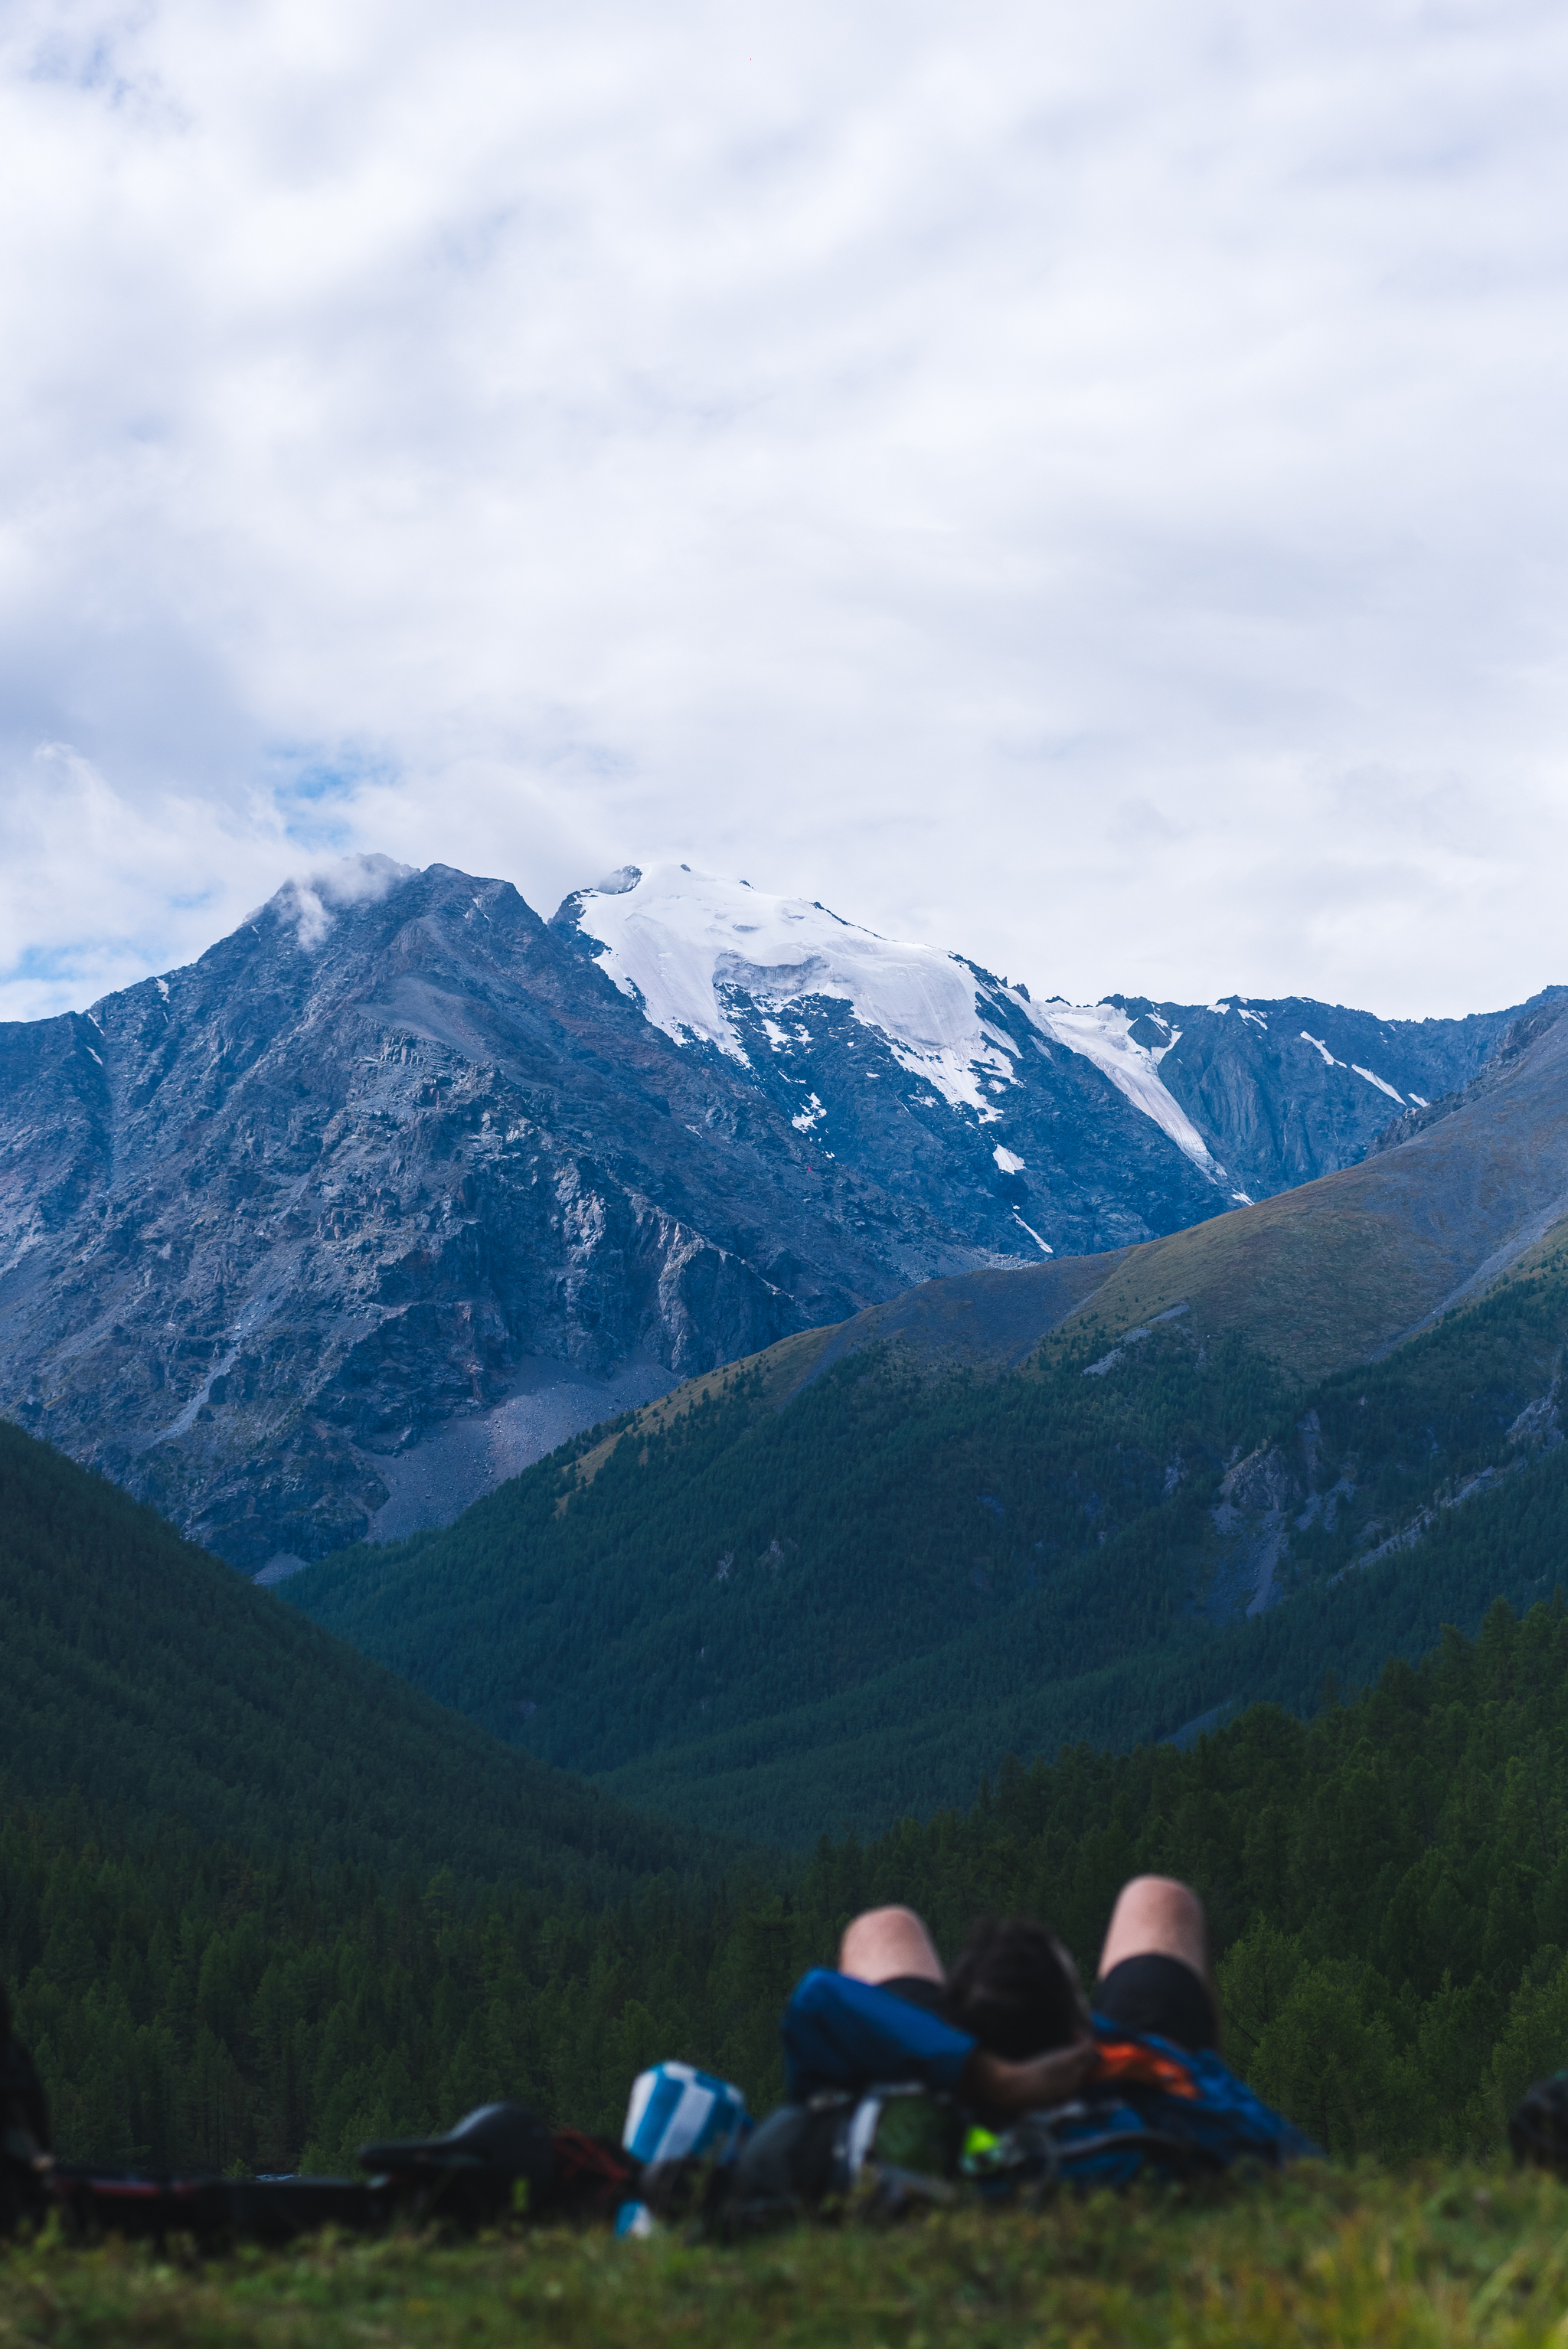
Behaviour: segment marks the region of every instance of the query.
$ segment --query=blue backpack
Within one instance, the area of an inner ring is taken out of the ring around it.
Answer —
[[[1130,2034],[1099,2016],[1094,2018],[1100,2065],[1078,2098],[1048,2111],[1026,2116],[1003,2132],[970,2127],[958,2160],[959,2172],[988,2195],[1012,2193],[1023,2185],[1123,2185],[1146,2173],[1171,2179],[1217,2173],[1243,2159],[1276,2168],[1290,2159],[1318,2155],[1318,2148],[1285,2118],[1271,2109],[1211,2051],[1188,2051],[1152,2034]]]

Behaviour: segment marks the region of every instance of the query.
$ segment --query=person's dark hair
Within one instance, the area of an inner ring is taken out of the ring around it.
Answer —
[[[1088,2012],[1072,1958],[1050,1927],[1026,1918],[985,1918],[973,1928],[949,1973],[944,2005],[950,2020],[988,2053],[1018,2062],[1070,2043],[1088,2028]]]

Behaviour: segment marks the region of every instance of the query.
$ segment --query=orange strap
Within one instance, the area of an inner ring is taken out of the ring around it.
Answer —
[[[1196,2099],[1200,2092],[1184,2064],[1144,2044],[1137,2041],[1119,2042],[1102,2039],[1098,2042],[1099,2065],[1094,2078],[1108,2083],[1140,2083],[1187,2099]]]

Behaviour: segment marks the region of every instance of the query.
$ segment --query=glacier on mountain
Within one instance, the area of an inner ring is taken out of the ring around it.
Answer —
[[[815,996],[844,1000],[861,1024],[881,1035],[901,1067],[931,1086],[953,1109],[968,1108],[985,1124],[1001,1120],[1021,1048],[996,1020],[1005,1004],[1052,1040],[1091,1062],[1212,1181],[1224,1176],[1199,1132],[1160,1078],[1159,1062],[1181,1034],[1161,1019],[1171,1041],[1151,1049],[1130,1035],[1134,1022],[1119,1005],[1032,1001],[1025,989],[1007,988],[956,954],[913,942],[886,939],[812,901],[764,895],[747,884],[667,864],[644,871],[632,864],[568,901],[578,928],[599,947],[594,959],[622,991],[638,1000],[650,1021],[678,1043],[705,1041],[740,1064],[751,1065],[731,1008],[736,993],[751,998],[775,1051],[789,1042],[776,1018],[784,1007]],[[812,1095],[813,1113],[791,1121],[803,1132],[823,1112]],[[1005,1172],[1022,1172],[1022,1161],[996,1153]]]
[[[724,998],[736,990],[773,1012],[806,996],[847,1000],[861,1023],[882,1033],[901,1066],[934,1088],[953,1107],[968,1106],[985,1122],[999,1115],[981,1087],[1006,1083],[1012,1075],[1007,1052],[984,1034],[976,1009],[975,974],[957,957],[926,946],[889,940],[838,916],[817,902],[763,895],[740,883],[667,864],[644,872],[624,867],[613,895],[597,888],[578,893],[576,923],[602,948],[594,958],[620,989],[638,1000],[651,1022],[677,1042],[705,1041],[745,1066],[750,1060]]]
[[[1159,1062],[1180,1039],[1181,1030],[1171,1031],[1171,1042],[1154,1049],[1131,1037],[1132,1021],[1121,1007],[1109,1002],[1077,1007],[1054,999],[1047,1004],[1026,1004],[1027,1016],[1047,1035],[1092,1061],[1135,1107],[1151,1119],[1200,1170],[1216,1181],[1225,1174],[1193,1124],[1166,1088],[1159,1075]]]

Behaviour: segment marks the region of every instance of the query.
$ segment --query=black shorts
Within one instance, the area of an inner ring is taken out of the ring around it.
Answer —
[[[1194,2052],[1216,2048],[1217,2021],[1210,1992],[1201,1977],[1182,1961],[1163,1953],[1149,1952],[1123,1960],[1096,1984],[1091,2002],[1096,2012],[1132,2033],[1155,2034]]]

